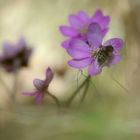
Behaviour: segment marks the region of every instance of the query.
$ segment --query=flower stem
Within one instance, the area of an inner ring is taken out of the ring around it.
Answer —
[[[13,91],[12,98],[14,103],[16,99],[17,88],[18,86],[17,87],[18,81],[19,69],[21,65],[20,60],[18,59],[16,59],[14,63],[15,71],[14,76],[13,87]]]
[[[118,81],[112,77],[111,77],[113,81],[117,83],[127,94],[129,94],[129,90],[126,88]]]
[[[86,83],[87,85],[87,81],[89,81],[90,77],[89,75],[87,78],[86,76],[86,78],[79,87],[80,88],[78,88],[74,91],[72,95],[68,100],[66,104],[67,107],[70,106],[71,103],[77,94]]]
[[[81,104],[84,100],[87,94],[87,90],[88,90],[90,83],[89,85],[90,80],[89,79],[86,83],[85,89],[84,89],[82,97],[80,102]]]
[[[14,74],[13,88],[12,97],[13,102],[15,102],[16,98],[17,89],[18,79],[18,69]]]
[[[9,94],[13,93],[12,92],[4,81],[1,77],[0,75],[0,80],[1,84],[2,84]]]
[[[48,90],[47,93],[53,100],[54,98],[54,102],[55,101],[57,106],[60,107],[60,103],[57,97],[49,92]]]

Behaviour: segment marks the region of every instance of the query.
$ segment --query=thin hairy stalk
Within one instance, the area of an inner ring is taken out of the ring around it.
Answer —
[[[17,88],[18,86],[17,87],[18,81],[19,70],[21,63],[20,65],[20,60],[17,59],[14,63],[15,69],[14,77],[13,86],[13,91],[12,98],[14,103],[16,99]]]
[[[82,97],[81,98],[80,102],[81,104],[84,100],[87,94],[87,92],[89,87],[90,77],[89,79],[86,83],[83,93]]]
[[[112,77],[111,77],[113,81],[117,83],[127,94],[129,93],[128,89],[127,89],[118,81]]]
[[[81,77],[80,78],[81,74],[80,76],[81,72],[80,74],[78,70],[76,81],[77,87],[77,89],[79,85],[79,81]]]
[[[53,99],[58,107],[60,107],[61,103],[60,105],[60,102],[56,96],[52,94],[48,91],[46,93]]]
[[[71,97],[70,97],[66,103],[67,108],[69,106],[70,106],[71,103],[77,94],[81,89],[87,82],[90,78],[90,76],[86,77],[86,78],[78,88],[73,92]]]
[[[2,84],[9,94],[10,96],[12,92],[4,81],[1,77],[0,75],[0,80],[1,84]]]
[[[95,95],[99,96],[100,94],[95,84],[95,82],[94,84],[92,80],[88,81],[93,85],[96,91],[96,92],[93,92],[96,93],[97,92],[97,94]],[[83,72],[82,70],[81,73],[86,79],[87,77]]]
[[[13,102],[15,102],[16,98],[17,89],[18,85],[17,87],[18,81],[18,69],[14,74],[13,88],[12,97]]]

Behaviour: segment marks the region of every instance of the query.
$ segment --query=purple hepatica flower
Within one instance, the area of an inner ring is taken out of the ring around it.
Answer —
[[[70,26],[60,26],[60,30],[63,35],[71,38],[67,40],[62,43],[62,45],[65,49],[66,48],[69,46],[69,42],[71,39],[72,38],[81,38],[85,40],[89,25],[93,23],[98,23],[100,26],[102,33],[103,36],[107,33],[108,29],[108,25],[110,21],[110,17],[108,16],[104,16],[101,10],[97,10],[93,16],[89,17],[84,11],[80,11],[75,15],[70,15],[69,18]]]
[[[117,63],[121,60],[121,57],[119,53],[121,49],[123,46],[123,40],[119,38],[113,38],[107,41],[102,45],[103,36],[101,27],[96,23],[94,23],[89,26],[87,36],[88,42],[86,42],[81,39],[74,39],[70,42],[70,46],[67,49],[68,54],[74,58],[68,62],[69,65],[75,68],[80,68],[78,69],[84,68],[88,66],[88,71],[89,75],[93,76],[99,74],[104,66],[110,66]]]
[[[35,96],[35,100],[37,104],[41,104],[42,100],[44,96],[47,91],[49,85],[53,78],[53,73],[51,69],[49,68],[47,68],[46,72],[46,76],[44,80],[36,79],[33,81],[34,87],[35,85],[36,90],[33,92],[28,93],[28,92],[23,93],[23,95],[31,96]]]
[[[28,62],[32,52],[32,49],[31,48],[27,48],[26,42],[25,42],[24,38],[20,38],[17,43],[16,45],[15,43],[15,45],[8,42],[5,42],[3,46],[3,54],[1,54],[0,59],[0,66],[4,68],[7,72],[14,72],[18,69],[22,67],[24,67],[28,66]]]

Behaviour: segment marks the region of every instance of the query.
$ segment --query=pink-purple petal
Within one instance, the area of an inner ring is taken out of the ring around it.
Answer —
[[[81,69],[79,68],[84,68],[90,64],[91,62],[91,58],[85,58],[83,59],[73,59],[69,61],[68,60],[68,64],[72,67],[77,68]]]
[[[87,14],[85,14],[87,13],[83,11],[79,11],[77,15],[83,23],[88,23],[89,22],[89,18]]]
[[[108,63],[107,66],[109,66],[109,67],[116,64],[121,61],[122,57],[119,55],[113,55],[111,59]]]
[[[46,77],[45,81],[44,81],[46,86],[50,85],[49,84],[52,80],[54,75],[50,67],[48,67],[46,71]]]
[[[100,19],[101,21],[101,19],[103,16],[103,14],[101,10],[96,10],[96,11],[92,18],[91,17],[92,22],[98,22]]]
[[[26,96],[35,96],[37,92],[23,92],[22,94]]]
[[[43,99],[44,94],[43,96],[44,93],[38,92],[35,97],[35,101],[37,105],[40,105]]]
[[[107,32],[109,30],[104,31],[104,30],[109,28],[108,27],[110,21],[110,17],[108,16],[104,16],[101,10],[97,10],[91,19],[91,23],[98,23],[100,26],[103,32],[103,37]]]
[[[94,76],[100,73],[101,73],[102,69],[102,68],[97,65],[95,61],[94,61],[89,65],[88,72],[90,76]]]
[[[16,54],[16,47],[14,47],[14,45],[9,42],[5,42],[3,45],[3,56],[6,57],[11,57]]]
[[[69,46],[70,40],[67,40],[63,41],[61,45],[62,45],[63,48],[67,49]]]
[[[33,83],[37,90],[38,89],[40,92],[44,87],[44,81],[39,79],[35,79],[34,78]]]
[[[92,47],[92,48],[96,49],[97,48],[101,45],[103,37],[101,28],[100,28],[99,24],[95,23],[91,23],[93,24],[90,24],[88,29],[87,38],[89,43]]]
[[[80,49],[82,51],[89,52],[90,49],[88,44],[84,41],[81,39],[73,39],[70,43],[70,47],[74,49],[77,48],[75,49]]]
[[[67,53],[68,51],[69,55],[76,59],[87,58],[85,57],[90,57],[90,49],[88,45],[83,41],[79,39],[75,39],[71,41],[70,44],[69,48],[67,48]]]
[[[80,18],[74,15],[70,15],[69,17],[69,21],[72,27],[76,29],[78,29],[82,26],[81,21],[82,20],[78,19]]]
[[[114,49],[115,52],[119,52],[122,48],[124,44],[122,39],[118,38],[113,38],[105,42],[103,46],[106,46],[111,45]]]
[[[104,28],[108,27],[108,25],[110,21],[110,17],[108,16],[104,16],[99,22],[100,25],[102,29],[106,29]]]
[[[26,46],[26,42],[24,37],[20,37],[18,41],[16,46],[19,48],[22,48]]]
[[[33,49],[31,48],[27,48],[24,58],[24,62],[28,64],[28,61],[33,51]]]
[[[106,28],[102,30],[102,33],[103,37],[106,35],[109,29],[110,28]]]
[[[63,48],[67,49],[69,46],[69,40],[66,40],[62,42],[61,45]]]
[[[76,37],[78,34],[77,30],[71,27],[65,26],[60,26],[60,32],[64,35],[70,37]]]

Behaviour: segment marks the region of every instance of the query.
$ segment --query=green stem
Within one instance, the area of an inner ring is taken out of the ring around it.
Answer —
[[[1,84],[2,84],[10,95],[11,95],[12,92],[9,88],[1,77],[0,75],[0,80]]]
[[[81,104],[84,100],[87,94],[87,91],[89,87],[90,78],[86,83],[85,89],[84,89],[82,97],[80,102]]]
[[[57,106],[60,107],[60,103],[57,97],[49,92],[48,90],[47,93],[53,100],[54,98],[54,102],[55,101]]]
[[[89,82],[90,76],[86,77],[86,78],[79,87],[79,88],[76,89],[72,94],[72,95],[68,100],[66,104],[67,107],[70,106],[71,103],[77,94],[81,89],[87,82],[88,80]]]
[[[12,98],[14,103],[16,99],[17,88],[18,86],[17,87],[18,82],[18,78],[20,66],[21,66],[20,59],[16,59],[14,63],[15,70],[14,77],[13,85],[13,89]]]
[[[17,87],[18,81],[18,68],[14,74],[13,88],[12,97],[13,102],[15,102],[16,98],[17,89],[18,85]]]
[[[88,81],[94,86],[96,92],[94,92],[95,94],[95,96],[99,97],[100,95],[100,94],[95,84],[95,82],[94,84],[92,80]],[[85,75],[84,74],[81,70],[81,73],[84,77],[88,77]]]
[[[114,79],[114,83],[115,82],[128,94],[129,93],[128,89],[127,89],[118,81],[112,77],[111,77],[113,81]]]

